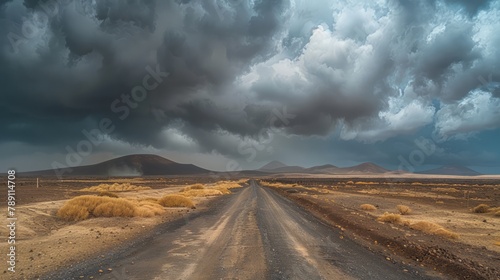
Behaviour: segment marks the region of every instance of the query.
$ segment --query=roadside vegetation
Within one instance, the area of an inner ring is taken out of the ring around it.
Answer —
[[[173,198],[165,196],[157,200],[153,198],[142,199],[138,200],[106,196],[86,195],[82,195],[69,200],[57,211],[57,216],[67,221],[81,221],[89,218],[102,217],[150,217],[161,214],[165,212],[164,207],[194,207],[194,203],[187,197],[177,195]]]
[[[106,191],[102,191],[97,195],[100,196],[105,196],[110,197],[117,198],[120,197],[116,194],[112,192]]]
[[[194,205],[193,201],[189,198],[185,196],[181,195],[172,194],[170,195],[166,195],[161,198],[157,201],[159,205],[166,207],[184,207],[195,208]]]
[[[426,221],[418,221],[412,222],[408,220],[403,219],[400,214],[390,213],[386,212],[377,218],[378,221],[382,222],[395,224],[409,227],[409,228],[420,231],[425,233],[430,234],[436,235],[451,239],[458,239],[459,235],[451,231],[446,229],[438,224]]]
[[[410,224],[410,228],[424,232],[430,234],[432,234],[440,236],[451,239],[458,239],[459,235],[458,234],[446,229],[443,227],[435,223],[424,221],[417,221],[419,222],[412,223]]]
[[[402,224],[402,220],[403,221],[400,214],[391,213],[385,212],[385,213],[377,218],[378,221],[387,223],[398,224]]]
[[[83,189],[80,191],[98,192],[98,195],[84,195],[75,197],[69,200],[57,211],[56,215],[60,218],[67,221],[79,221],[97,217],[151,217],[165,213],[165,207],[180,207],[195,208],[195,204],[191,198],[223,195],[231,193],[230,189],[241,187],[240,183],[247,182],[246,181],[221,181],[210,185],[196,184],[184,187],[178,194],[168,194],[160,198],[143,198],[139,199],[127,198],[122,198],[114,192],[119,192],[145,190],[152,189],[147,187],[132,185],[128,183],[118,184],[103,184]]]
[[[378,209],[373,205],[371,204],[363,204],[361,206],[360,204],[360,208],[363,210],[368,211],[374,211]]]
[[[231,181],[220,181],[210,185],[196,184],[192,185],[182,188],[179,194],[188,197],[204,197],[224,195],[231,193],[230,189],[238,188],[242,187],[240,181],[235,182]]]
[[[116,183],[112,184],[100,184],[96,186],[81,189],[81,191],[94,192],[107,192],[105,191],[114,192],[119,192],[134,191],[149,190],[152,188],[143,186],[133,185],[129,183]]]
[[[409,206],[403,205],[397,205],[397,209],[401,215],[409,215],[412,211]]]
[[[472,209],[472,212],[480,214],[491,214],[496,217],[500,217],[500,207],[491,207],[490,205],[484,204],[480,204],[478,205]]]

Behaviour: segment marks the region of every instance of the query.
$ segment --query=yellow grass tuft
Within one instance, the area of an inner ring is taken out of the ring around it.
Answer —
[[[158,204],[158,199],[150,197],[145,197],[147,198],[142,198],[138,199],[139,204],[140,203],[145,202],[149,202]]]
[[[136,207],[130,201],[123,199],[113,199],[112,201],[104,202],[96,206],[92,212],[93,216],[100,217],[133,217],[135,212]]]
[[[191,190],[198,190],[205,189],[205,186],[202,184],[198,184],[200,183],[196,184],[195,184],[187,186],[181,189],[180,192],[183,192]]]
[[[453,232],[448,230],[437,224],[431,222],[423,221],[418,221],[420,222],[411,223],[410,228],[421,231],[427,233],[437,235],[448,238],[452,239],[456,239],[460,236],[459,235]]]
[[[100,196],[105,196],[110,197],[117,198],[120,197],[116,194],[112,192],[106,191],[102,191],[97,195]]]
[[[159,203],[155,198],[147,198],[139,200],[133,200],[122,198],[118,198],[106,196],[84,195],[73,198],[66,202],[57,212],[57,216],[68,221],[79,221],[94,217],[150,217],[161,214],[165,212],[164,208]]]
[[[260,183],[263,187],[264,186],[276,188],[304,188],[305,190],[305,187],[301,185],[297,184],[288,184],[277,182],[272,182],[260,181]]]
[[[490,208],[490,206],[486,204],[481,204],[477,205],[477,206],[473,208],[473,212],[476,213],[487,213]]]
[[[90,214],[90,212],[87,207],[80,205],[76,205],[68,204],[66,203],[63,207],[58,210],[56,215],[60,218],[61,218],[68,221],[80,221],[89,218]]]
[[[216,187],[224,188],[228,189],[239,188],[243,187],[241,185],[242,183],[246,183],[247,180],[240,180],[236,181],[220,181],[216,183]]]
[[[191,189],[203,189],[205,188],[204,185],[198,183],[198,184],[191,185],[190,188]]]
[[[203,197],[214,196],[223,195],[223,194],[220,190],[214,189],[204,189],[202,190],[190,190],[182,192],[180,194],[186,197]]]
[[[133,216],[134,210],[134,205],[128,200],[121,198],[114,198],[103,196],[84,195],[76,197],[66,202],[57,212],[57,216],[68,221],[77,221],[84,220],[90,217],[109,217],[113,216],[129,217]]]
[[[374,205],[370,204],[363,204],[359,206],[361,207],[360,208],[363,210],[369,211],[373,211],[377,209]]]
[[[401,216],[398,214],[385,212],[385,213],[377,218],[378,221],[390,223],[397,224],[401,224],[402,222]]]
[[[228,194],[232,194],[231,193],[230,189],[243,187],[239,183],[231,181],[220,181],[215,183],[211,186],[205,186],[201,184],[197,184],[185,187],[181,190],[179,194],[188,197],[201,197],[216,196]]]
[[[194,204],[191,199],[185,196],[181,195],[166,195],[164,196],[158,200],[158,204],[159,204],[166,207],[187,207],[194,208]]]
[[[499,246],[500,246],[500,241],[496,242],[495,241],[494,245]]]
[[[225,195],[227,194],[231,194],[231,192],[228,188],[221,186],[217,186],[213,188],[221,192],[221,194]]]
[[[116,192],[133,191],[148,190],[152,188],[148,187],[133,185],[129,183],[125,183],[119,184],[120,183],[115,183],[111,185],[109,184],[100,184],[96,186],[81,189],[81,191],[96,192],[100,192],[109,191]]]
[[[492,214],[493,216],[500,217],[500,207],[490,207],[487,211],[487,212]]]
[[[400,213],[402,215],[408,215],[412,212],[411,211],[410,207],[403,205],[397,205],[397,209]]]
[[[136,207],[134,215],[136,216],[143,217],[152,217],[156,215],[160,215],[164,213],[165,212],[164,207],[160,205],[156,199],[144,199],[137,202],[138,206]]]

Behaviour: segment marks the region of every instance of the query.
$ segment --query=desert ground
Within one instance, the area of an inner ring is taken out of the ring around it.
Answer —
[[[255,180],[237,179],[230,182],[207,177],[77,178],[58,180],[40,177],[40,185],[36,188],[36,178],[19,178],[17,182],[17,263],[15,275],[5,270],[1,279],[500,279],[500,212],[500,182],[499,178],[469,177],[440,177],[392,178],[372,176],[339,176],[323,178],[287,175],[262,177]],[[81,196],[97,197],[103,201],[126,200],[136,212],[94,211],[89,217],[62,210]],[[186,196],[192,205],[160,205],[161,198],[172,194]],[[8,231],[3,227],[0,232],[6,237]],[[0,250],[7,251],[4,242]]]
[[[497,178],[487,177],[412,176],[383,178],[372,176],[324,178],[283,176],[283,178],[270,178],[263,180],[262,184],[271,187],[313,213],[322,220],[342,229],[353,238],[390,258],[398,256],[414,261],[418,265],[428,267],[452,278],[463,279],[498,279],[500,260],[500,200],[500,185]],[[384,222],[377,219],[392,214],[400,220],[396,222],[390,219]],[[409,213],[401,212],[399,208],[407,209]],[[477,205],[490,206],[485,208]]]
[[[18,219],[16,233],[17,255],[16,273],[10,273],[6,269],[1,272],[1,279],[39,279],[44,275],[67,267],[90,258],[105,258],[107,252],[146,239],[154,228],[161,224],[172,221],[185,220],[186,214],[204,211],[212,198],[216,198],[219,193],[209,196],[190,197],[196,207],[162,207],[161,212],[156,215],[145,215],[148,217],[94,217],[78,221],[69,221],[58,216],[57,211],[72,198],[88,195],[97,196],[101,191],[84,191],[88,187],[104,185],[133,186],[145,189],[112,192],[121,198],[135,200],[157,199],[169,194],[179,194],[182,189],[202,182],[209,190],[216,180],[208,178],[180,177],[166,178],[118,178],[90,177],[59,180],[52,178],[39,178],[39,188],[36,184],[36,178],[23,178],[19,177],[16,182],[16,215]],[[7,227],[1,227],[0,232],[3,236],[8,236]],[[3,252],[7,252],[7,243],[3,242],[0,248]],[[7,213],[6,205],[2,205],[0,211]]]

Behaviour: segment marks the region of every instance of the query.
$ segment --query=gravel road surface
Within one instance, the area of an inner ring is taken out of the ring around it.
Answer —
[[[139,246],[134,246],[116,255],[107,263],[90,262],[82,268],[82,263],[56,276],[66,279],[87,279],[91,276],[95,279],[114,279],[118,280],[131,279],[308,279],[435,279],[425,275],[424,271],[391,262],[347,238],[343,237],[341,230],[326,225],[298,206],[270,189],[259,186],[257,182],[250,180],[250,186],[239,189],[233,194],[223,199],[209,211],[192,217],[180,224],[167,227]],[[101,268],[105,273],[99,274]]]

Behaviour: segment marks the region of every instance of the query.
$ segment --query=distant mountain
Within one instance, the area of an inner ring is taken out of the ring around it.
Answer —
[[[210,171],[191,164],[183,164],[172,161],[157,155],[145,154],[139,154],[120,157],[96,164],[69,168],[59,170],[59,173],[65,176],[128,176],[155,175],[159,176],[164,175],[187,175],[207,173]],[[46,170],[42,171],[27,172],[26,175],[54,175],[56,174],[54,170]]]
[[[386,173],[390,171],[372,163],[363,163],[355,166],[349,167],[345,167],[341,168],[331,164],[329,164],[307,168],[305,168],[298,166],[288,166],[280,162],[274,161],[262,167],[259,171],[271,173],[298,173],[321,174],[377,174]]]
[[[449,165],[451,166],[444,166],[437,168],[419,172],[415,173],[422,174],[427,174],[444,175],[448,175],[469,176],[473,176],[482,175],[482,174],[476,171],[464,166],[455,166]]]
[[[260,171],[270,173],[298,173],[303,172],[305,168],[298,166],[289,166],[281,162],[277,161],[273,161],[258,169],[258,171]]]
[[[263,171],[266,170],[271,170],[284,167],[288,167],[287,165],[279,161],[272,161],[270,162],[258,169],[259,170]]]
[[[328,173],[332,173],[336,172],[337,169],[338,171],[338,167],[334,165],[330,164],[325,164],[327,165],[316,166],[309,168],[306,170],[310,173],[321,174]]]
[[[377,174],[389,172],[390,171],[377,165],[373,163],[367,162],[368,163],[363,163],[355,166],[349,167],[339,168],[339,172],[343,174],[362,173],[366,173]]]

